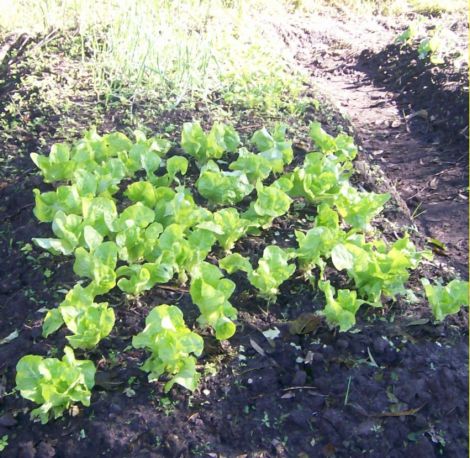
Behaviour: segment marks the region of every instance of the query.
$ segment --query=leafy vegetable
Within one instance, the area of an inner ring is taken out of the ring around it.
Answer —
[[[242,171],[227,172],[221,171],[215,162],[209,161],[206,166],[202,167],[200,175],[196,183],[196,187],[201,195],[212,203],[219,205],[229,205],[238,203],[253,190],[253,186],[249,182],[247,177]]]
[[[226,251],[228,251],[232,249],[236,241],[240,239],[247,231],[248,222],[242,218],[240,218],[238,211],[234,208],[229,208],[225,209],[221,209],[213,214],[213,218],[214,222],[220,230],[215,232],[215,236],[221,247]]]
[[[82,243],[81,240],[84,226],[82,217],[74,214],[67,215],[62,211],[58,211],[55,215],[53,220],[52,227],[53,232],[59,238],[33,238],[33,242],[42,248],[50,251],[54,254],[59,254],[69,255],[73,253],[74,249]]]
[[[290,197],[303,197],[313,203],[319,203],[324,202],[332,204],[336,201],[341,191],[348,183],[347,179],[348,175],[344,173],[344,168],[337,160],[334,156],[326,156],[321,153],[311,153],[306,156],[303,168],[296,167],[292,173],[288,175],[292,183],[292,188],[289,192]]]
[[[136,348],[144,348],[151,351],[151,355],[142,366],[142,370],[150,373],[148,377],[150,382],[157,380],[162,374],[167,373],[173,377],[165,384],[165,392],[169,391],[172,387],[176,383],[192,391],[196,389],[200,375],[196,370],[196,359],[192,354],[199,357],[203,349],[203,339],[186,327],[181,310],[177,306],[161,305],[152,309],[145,321],[146,325],[143,331],[132,338],[132,345]]]
[[[185,123],[183,126],[181,144],[186,153],[194,157],[200,165],[204,164],[211,159],[220,159],[226,151],[230,152],[234,152],[238,146],[240,142],[239,136],[233,128],[216,122],[212,127],[210,132],[206,135],[198,122],[194,123]]]
[[[288,264],[288,261],[292,256],[278,246],[272,245],[265,248],[263,253],[263,257],[259,259],[257,269],[254,270],[248,260],[237,253],[228,256],[219,261],[219,265],[230,274],[240,269],[247,273],[249,282],[259,290],[261,296],[270,302],[275,300],[279,291],[279,286],[285,281],[292,276],[295,270],[295,264]]]
[[[202,262],[195,266],[191,274],[190,294],[193,302],[197,305],[201,313],[198,322],[203,325],[207,324],[211,326],[215,329],[217,339],[222,340],[228,339],[234,335],[236,329],[235,325],[231,320],[236,318],[237,312],[228,300],[232,294],[235,288],[235,284],[230,280],[223,277],[221,271],[215,266],[206,262]]]
[[[286,141],[285,136],[287,128],[286,124],[279,123],[274,126],[272,134],[265,128],[259,130],[255,132],[251,140],[262,156],[269,162],[270,166],[275,173],[281,173],[286,165],[291,164],[293,157],[293,152],[291,142]]]
[[[91,349],[97,345],[104,337],[108,336],[114,325],[115,317],[113,309],[109,308],[107,303],[94,303],[91,291],[83,288],[79,285],[75,285],[75,287],[67,293],[65,300],[61,303],[57,309],[50,310],[47,314],[43,326],[43,336],[46,337],[56,331],[64,322],[73,335],[66,337],[73,348]]]
[[[361,305],[365,303],[365,301],[358,299],[356,291],[351,291],[347,289],[342,289],[337,291],[337,298],[334,297],[335,291],[329,281],[321,281],[319,284],[319,288],[324,292],[326,300],[326,305],[322,312],[330,326],[339,326],[341,332],[347,331],[356,324],[355,316]]]
[[[468,307],[469,301],[469,286],[467,281],[465,281],[454,279],[446,285],[432,285],[427,278],[423,278],[421,281],[423,286],[433,314],[436,320],[443,321],[447,315],[458,313],[462,305]]]
[[[117,269],[116,273],[118,277],[128,277],[126,278],[121,278],[118,282],[118,287],[123,291],[134,296],[138,295],[144,291],[149,290],[156,284],[158,283],[162,284],[170,281],[174,274],[173,262],[163,263],[161,257],[157,262],[151,263],[147,263],[142,265],[138,264],[134,264],[129,266],[123,266]]]
[[[49,158],[35,153],[31,153],[31,158],[36,165],[41,171],[45,182],[50,183],[58,181],[64,181],[70,179],[76,166],[75,162],[70,160],[70,149],[68,145],[59,143],[52,146]]]
[[[354,188],[349,186],[340,194],[335,203],[338,212],[345,222],[355,229],[359,229],[363,230],[367,229],[372,218],[383,210],[383,206],[390,198],[390,194],[378,194],[371,192],[359,192]]]
[[[233,162],[229,165],[230,170],[236,170],[244,173],[251,184],[255,185],[259,180],[262,181],[268,177],[272,170],[270,161],[265,157],[260,154],[255,154],[250,152],[245,148],[240,148],[238,152],[239,155],[237,160]]]
[[[42,222],[52,222],[57,212],[61,211],[67,214],[71,214],[82,215],[82,202],[76,186],[60,186],[54,191],[42,193],[37,189],[32,190],[35,196],[35,207],[33,211],[37,219]]]
[[[114,270],[116,266],[118,249],[114,242],[109,241],[103,243],[90,252],[81,247],[77,248],[75,252],[75,261],[73,267],[74,272],[78,275],[84,277],[89,278],[93,281],[88,287],[96,294],[103,294],[111,290],[116,285],[116,274]]]
[[[22,397],[42,405],[32,411],[32,416],[39,418],[43,424],[47,423],[51,417],[55,419],[61,416],[73,403],[80,402],[86,406],[90,405],[91,390],[94,385],[95,368],[92,362],[88,360],[76,360],[72,349],[66,346],[64,350],[65,355],[62,360],[33,355],[28,355],[21,358],[16,367],[16,386]]]
[[[285,192],[275,185],[264,186],[259,182],[256,186],[257,193],[257,197],[256,201],[251,203],[249,208],[243,215],[244,218],[250,221],[256,226],[260,226],[264,229],[268,228],[271,225],[274,218],[281,216],[288,212],[292,201]]]
[[[309,129],[310,136],[316,145],[323,154],[330,154],[335,156],[341,162],[350,162],[357,156],[357,147],[355,146],[353,138],[345,134],[341,133],[336,137],[333,137],[325,132],[322,128],[320,122],[312,122]]]

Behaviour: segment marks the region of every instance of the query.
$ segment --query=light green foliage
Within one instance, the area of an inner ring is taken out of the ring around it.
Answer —
[[[43,336],[46,337],[57,330],[64,323],[74,335],[66,337],[72,347],[75,348],[90,349],[95,347],[104,337],[108,336],[114,325],[115,317],[113,309],[109,308],[107,303],[94,303],[94,298],[92,293],[89,289],[85,289],[79,285],[75,285],[73,289],[68,292],[64,300],[57,309],[50,310],[46,316],[43,325]]]
[[[169,177],[171,181],[176,180],[176,176],[179,172],[183,176],[185,175],[188,169],[189,162],[185,157],[181,156],[173,156],[167,160],[166,164],[168,177]]]
[[[164,284],[171,280],[174,274],[173,258],[169,263],[162,262],[163,257],[161,257],[155,262],[142,264],[133,264],[129,266],[122,266],[117,269],[116,273],[117,277],[126,277],[124,278],[120,278],[117,284],[120,289],[130,295],[136,296],[145,291],[152,289],[156,283]]]
[[[251,202],[249,209],[241,216],[250,221],[255,227],[260,226],[264,229],[268,228],[271,225],[274,218],[281,216],[287,213],[292,202],[290,198],[284,191],[274,184],[269,186],[264,186],[260,181],[256,186],[257,198],[254,202]]]
[[[118,253],[119,259],[131,263],[141,261],[145,258],[152,259],[152,256],[158,244],[158,239],[163,230],[162,224],[155,222],[146,227],[132,226],[124,229],[116,233],[116,244],[118,248]]]
[[[260,151],[260,155],[267,160],[273,172],[280,173],[284,170],[284,166],[290,164],[293,158],[292,142],[287,141],[285,137],[287,126],[281,123],[277,123],[271,133],[265,128],[256,131],[252,137],[251,141],[256,147]]]
[[[215,123],[207,135],[197,121],[192,123],[184,123],[182,132],[181,145],[185,152],[195,158],[199,165],[204,165],[209,159],[221,159],[225,152],[235,152],[240,142],[239,136],[233,128],[220,123]]]
[[[368,229],[370,220],[382,211],[385,204],[391,197],[389,194],[378,194],[371,192],[360,192],[348,185],[339,195],[335,202],[336,209],[345,222],[354,229],[363,230]]]
[[[292,187],[288,194],[292,197],[305,197],[309,202],[316,203],[326,202],[329,203],[334,203],[342,189],[348,184],[347,175],[343,173],[343,167],[335,157],[326,155],[322,153],[311,153],[306,156],[303,167],[296,167],[292,173],[288,175],[292,183]]]
[[[424,38],[420,43],[418,47],[418,55],[419,59],[423,60],[428,58],[432,64],[437,65],[444,64],[444,60],[441,54],[441,49],[442,43],[438,36],[434,35],[429,37]]]
[[[250,194],[253,188],[244,172],[238,171],[229,172],[221,171],[215,162],[209,161],[206,165],[202,167],[200,175],[196,183],[196,187],[201,195],[210,202],[217,205],[232,205],[240,202],[245,197]]]
[[[60,186],[54,191],[42,193],[37,189],[32,190],[35,196],[35,207],[33,211],[37,219],[42,222],[52,222],[57,212],[61,211],[67,214],[71,214],[82,215],[82,203],[76,186]]]
[[[176,192],[172,189],[168,187],[161,187],[156,190],[155,220],[162,224],[165,228],[172,224],[177,224],[181,226],[186,230],[203,221],[211,220],[211,213],[206,209],[195,204],[194,200],[189,190],[182,187],[178,187]]]
[[[453,280],[446,285],[431,284],[428,279],[423,278],[421,281],[425,291],[426,297],[431,307],[432,312],[436,320],[440,321],[444,320],[446,316],[453,314],[458,313],[462,306],[468,307],[469,301],[469,287],[468,282],[456,279]]]
[[[221,209],[213,214],[213,220],[220,230],[215,232],[215,237],[222,248],[226,251],[228,251],[232,249],[236,241],[240,239],[246,233],[248,226],[248,221],[240,217],[238,211],[234,208],[228,208],[226,209]]]
[[[71,348],[65,347],[64,351],[65,355],[62,360],[33,355],[28,355],[21,358],[16,367],[16,387],[20,392],[21,396],[36,403],[42,405],[32,411],[32,416],[39,418],[43,424],[48,422],[50,418],[58,418],[74,403],[81,402],[85,407],[90,405],[91,390],[94,385],[95,368],[92,362],[88,360],[76,360]]]
[[[309,129],[310,136],[319,150],[324,154],[333,154],[340,162],[345,163],[350,162],[355,159],[357,152],[357,148],[352,137],[345,134],[341,133],[334,137],[326,133],[322,128],[320,122],[312,122]]]
[[[444,30],[440,27],[436,28],[429,33],[420,22],[416,22],[409,25],[409,27],[395,39],[395,43],[410,46],[417,46],[418,59],[423,60],[427,60],[434,65],[441,65],[445,63],[444,55],[453,56],[462,54],[457,48],[457,41],[453,32],[449,30]],[[448,51],[452,48],[452,52]]]
[[[357,298],[357,292],[346,289],[341,289],[337,291],[336,299],[334,296],[335,292],[329,281],[321,281],[319,284],[319,288],[325,295],[326,305],[322,312],[331,327],[339,326],[341,332],[347,331],[355,325],[356,321],[355,316],[361,305],[366,302]]]
[[[253,269],[249,261],[238,253],[232,254],[220,260],[219,265],[229,273],[241,270],[247,273],[248,279],[253,286],[258,289],[260,296],[264,298],[269,302],[274,302],[279,292],[279,286],[285,281],[293,275],[296,267],[294,264],[288,264],[288,262],[293,256],[278,246],[272,245],[265,248],[262,258],[259,259],[257,268]]]
[[[346,238],[346,234],[342,230],[321,226],[317,226],[304,233],[300,231],[295,231],[295,235],[299,246],[296,251],[300,269],[307,273],[316,266],[323,268],[325,264],[325,260],[329,258],[334,248]]]
[[[45,182],[50,183],[58,181],[64,181],[70,179],[72,175],[76,165],[73,161],[70,160],[70,150],[68,145],[59,143],[52,146],[50,154],[48,157],[43,156],[36,153],[31,153],[31,159],[41,171]]]
[[[118,248],[114,242],[109,241],[103,243],[91,252],[81,247],[77,248],[75,252],[75,261],[73,266],[73,270],[77,275],[91,279],[92,281],[89,287],[96,295],[106,293],[112,289],[116,283],[116,276],[115,269],[117,260]]]
[[[417,252],[413,244],[409,239],[408,235],[394,242],[390,248],[382,239],[371,242],[365,242],[363,237],[357,237],[354,242],[345,244],[343,249],[352,256],[342,256],[342,266],[346,269],[349,277],[353,279],[361,297],[367,300],[374,306],[381,306],[381,295],[392,298],[399,294],[405,294],[406,290],[405,285],[409,277],[411,269],[415,269],[423,257],[430,257],[428,252]]]
[[[343,258],[346,254],[344,252],[343,243],[347,243],[353,236],[340,229],[338,213],[326,204],[322,204],[317,209],[318,213],[315,219],[315,226],[311,229],[304,233],[300,231],[295,231],[295,235],[299,246],[296,251],[296,255],[298,260],[300,269],[308,274],[315,266],[319,267],[322,273],[326,260],[331,257],[334,266],[341,270],[344,262]]]
[[[258,182],[258,180],[262,181],[268,177],[272,170],[271,162],[265,157],[260,154],[255,154],[250,152],[245,148],[240,148],[238,152],[238,159],[230,164],[229,167],[232,170],[236,170],[245,173],[250,183],[254,185]]]
[[[86,224],[92,226],[104,237],[114,231],[114,223],[117,217],[117,211],[115,201],[110,197],[97,197],[95,198],[83,198],[82,201],[83,216]]]
[[[193,302],[198,306],[201,313],[198,322],[203,325],[207,324],[213,327],[215,331],[217,339],[222,340],[229,339],[235,333],[236,327],[232,320],[236,318],[237,312],[228,300],[235,289],[235,285],[231,280],[224,278],[220,270],[215,266],[204,261],[195,266],[191,274],[190,294]]]
[[[155,381],[165,372],[173,377],[165,384],[165,392],[169,391],[172,387],[176,383],[192,391],[196,389],[200,375],[196,370],[196,358],[191,355],[199,356],[202,352],[204,343],[202,338],[188,328],[185,324],[181,310],[177,306],[161,305],[152,309],[145,321],[146,326],[143,331],[132,338],[132,345],[136,348],[144,348],[150,351],[151,355],[142,366],[142,370],[149,372],[148,378],[150,382]]]
[[[140,202],[150,208],[154,208],[157,202],[156,189],[153,184],[148,181],[137,181],[139,182],[134,182],[129,185],[124,193],[125,196],[129,198],[133,202]]]
[[[81,239],[84,225],[82,216],[72,214],[67,215],[62,211],[58,211],[55,215],[53,220],[52,227],[53,232],[59,238],[33,238],[33,242],[40,247],[49,251],[54,254],[59,254],[69,255],[82,243]]]
[[[114,324],[114,311],[105,303],[95,303],[95,297],[109,292],[116,286],[127,295],[136,296],[174,278],[183,285],[190,279],[190,296],[200,311],[199,324],[213,327],[217,340],[230,339],[236,330],[237,311],[229,301],[236,284],[223,276],[220,269],[206,260],[217,242],[224,251],[232,250],[236,242],[246,234],[259,234],[291,209],[292,197],[302,197],[316,208],[315,225],[305,233],[295,231],[299,249],[286,251],[276,246],[267,246],[255,269],[241,254],[231,254],[220,261],[220,266],[230,273],[239,270],[246,272],[249,281],[269,303],[276,299],[280,285],[293,275],[296,267],[290,260],[297,258],[300,269],[325,293],[326,306],[323,312],[329,324],[345,331],[354,325],[356,312],[363,303],[380,307],[382,298],[405,294],[409,273],[427,253],[418,253],[407,236],[390,246],[381,240],[371,240],[364,235],[373,217],[381,211],[389,196],[357,191],[348,183],[357,149],[351,137],[343,134],[333,137],[314,122],[310,127],[310,134],[315,144],[315,152],[305,155],[304,165],[278,177],[267,187],[263,183],[272,173],[281,173],[293,158],[292,145],[286,138],[286,125],[277,124],[271,133],[264,129],[255,132],[251,139],[259,154],[239,147],[240,139],[232,127],[215,123],[207,134],[198,123],[186,123],[182,133],[182,148],[198,162],[201,171],[196,187],[202,197],[215,205],[236,205],[256,189],[256,196],[242,215],[236,208],[225,208],[212,212],[198,204],[177,175],[184,176],[190,164],[184,156],[165,157],[171,146],[168,140],[147,137],[136,130],[134,142],[119,132],[100,136],[93,130],[72,146],[56,145],[48,158],[32,156],[48,182],[63,182],[53,191],[42,193],[35,189],[35,214],[41,222],[51,222],[55,238],[33,239],[37,245],[55,254],[75,255],[73,270],[78,276],[92,280],[85,288],[78,284],[67,294],[59,307],[47,312],[42,332],[46,337],[65,324],[71,333],[67,338],[73,348],[91,349],[110,333]],[[149,349],[152,354],[143,367],[154,381],[166,372],[172,377],[165,390],[177,383],[193,391],[198,381],[195,356],[202,352],[202,340],[185,326],[181,312],[177,307],[162,306],[154,309],[147,319],[145,330],[133,339],[134,346]],[[440,319],[457,309],[451,301],[461,288],[452,283],[445,287],[427,286],[434,313]],[[59,388],[65,390],[59,404],[51,404],[47,397],[56,382],[48,375],[46,391],[32,399],[43,405],[42,420],[52,408],[54,416],[60,414],[67,402],[69,378]],[[347,273],[358,291],[340,290],[336,293],[324,276],[327,264]],[[228,166],[230,171],[221,170],[215,160],[238,150],[238,158]],[[136,175],[145,177],[145,181],[127,182]],[[130,202],[118,202],[122,190]],[[43,358],[31,357],[38,367]],[[310,276],[315,267],[320,279]],[[74,397],[71,401],[82,400],[87,398]]]
[[[1,452],[6,449],[6,448],[8,445],[8,434],[6,434],[1,437],[0,438],[0,452]]]
[[[395,39],[395,43],[400,44],[408,44],[412,43],[412,42],[418,34],[419,32],[419,24],[417,23],[411,23],[404,32],[403,32]]]

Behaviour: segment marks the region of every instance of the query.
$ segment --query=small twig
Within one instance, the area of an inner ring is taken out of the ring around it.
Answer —
[[[282,391],[287,391],[304,390],[302,389],[311,390],[316,390],[316,388],[311,386],[296,386],[294,387],[290,387],[282,389]],[[317,392],[316,393],[312,393],[312,394],[323,397],[327,397],[328,396]]]
[[[190,292],[186,289],[177,287],[168,286],[164,285],[158,285],[157,287],[161,289],[187,294]]]
[[[352,378],[352,376],[349,376],[348,382],[347,389],[344,400],[344,405],[345,407],[348,403],[349,398],[350,386]]]
[[[15,217],[16,216],[24,210],[30,207],[33,207],[34,205],[34,203],[30,203],[23,206],[18,209],[14,213],[10,215],[7,215],[3,218],[8,219],[10,219]]]

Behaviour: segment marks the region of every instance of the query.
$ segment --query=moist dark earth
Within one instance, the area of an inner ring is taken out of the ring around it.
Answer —
[[[283,284],[277,302],[268,308],[240,273],[230,277],[238,284],[231,301],[239,311],[237,334],[228,342],[219,343],[204,330],[205,351],[199,362],[204,376],[199,389],[193,395],[177,387],[165,396],[162,382],[149,384],[139,366],[145,354],[129,348],[131,337],[142,329],[145,317],[153,306],[164,303],[179,304],[190,327],[198,316],[185,288],[177,285],[158,287],[134,301],[115,291],[106,297],[117,315],[113,333],[91,352],[77,354],[92,359],[99,369],[90,408],[79,408],[44,426],[28,418],[33,405],[14,392],[15,364],[24,353],[58,356],[66,342],[64,329],[44,340],[40,335],[45,308],[56,306],[76,281],[69,259],[50,256],[35,248],[24,248],[31,238],[50,235],[50,225],[39,224],[32,215],[34,187],[45,188],[28,158],[31,151],[47,152],[53,142],[76,138],[95,120],[101,132],[130,127],[129,117],[125,108],[97,104],[86,80],[77,82],[68,114],[48,108],[40,94],[30,93],[21,82],[30,74],[70,72],[71,63],[63,57],[63,44],[51,49],[50,69],[34,67],[34,55],[25,54],[0,87],[0,109],[11,130],[1,133],[0,148],[3,160],[0,188],[2,218],[0,222],[0,341],[16,330],[19,337],[0,345],[0,436],[9,435],[4,457],[300,457],[468,457],[468,319],[466,310],[436,326],[422,297],[417,304],[385,302],[383,310],[362,309],[354,332],[342,333],[331,330],[312,314],[323,307],[325,299],[300,277]],[[370,190],[390,191],[396,199],[376,222],[377,229],[389,240],[416,224],[413,240],[421,248],[430,248],[428,238],[443,240],[447,249],[436,249],[436,261],[411,274],[410,285],[416,287],[421,276],[450,278],[468,273],[467,200],[468,165],[465,139],[457,138],[462,130],[461,117],[468,118],[456,89],[454,104],[462,108],[446,123],[423,127],[421,121],[411,125],[393,111],[410,105],[415,112],[423,106],[412,85],[405,97],[383,79],[372,51],[340,57],[333,42],[321,41],[326,52],[318,64],[314,33],[302,31],[306,44],[302,63],[309,65],[314,85],[308,89],[329,108],[307,110],[303,128],[312,118],[321,120],[329,132],[336,132],[338,124],[354,129],[362,150],[355,182]],[[238,241],[235,251],[256,259],[273,240],[281,246],[292,246],[292,229],[306,226],[300,221],[311,211],[298,205],[289,218],[280,218],[266,234]],[[200,118],[206,126],[212,124],[211,112],[204,108],[195,111],[179,109],[148,116],[151,100],[133,110],[154,132],[162,132],[167,125],[176,125],[175,138],[183,122]],[[266,122],[250,112],[240,114],[234,125],[247,136]],[[432,224],[425,222],[431,211],[411,219],[417,203],[410,197],[414,192],[426,210],[437,202],[443,206],[433,214]],[[20,115],[6,111],[7,103],[19,93],[24,101]],[[424,108],[440,117],[441,102],[438,96]],[[346,121],[333,106],[335,102],[351,115]],[[300,162],[305,151],[302,141],[294,148]],[[262,331],[279,329],[276,339],[267,339]],[[335,286],[345,284],[340,276],[331,278]],[[329,88],[330,96],[324,98],[319,88]],[[436,187],[427,185],[439,173]],[[378,111],[364,108],[367,101]],[[213,261],[220,255],[216,251],[208,260]]]

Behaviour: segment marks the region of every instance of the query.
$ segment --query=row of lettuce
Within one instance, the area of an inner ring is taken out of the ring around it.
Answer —
[[[128,295],[137,296],[157,285],[175,281],[188,285],[192,301],[199,309],[198,325],[212,327],[218,340],[230,339],[236,331],[237,309],[229,302],[236,284],[222,273],[242,271],[261,297],[270,302],[275,301],[281,285],[299,270],[312,286],[324,292],[326,304],[322,312],[330,326],[346,331],[354,326],[356,313],[363,304],[380,308],[383,299],[406,293],[410,271],[431,254],[426,251],[418,251],[407,235],[390,244],[381,239],[375,239],[370,223],[389,199],[389,195],[356,190],[349,182],[357,149],[351,137],[341,134],[332,138],[316,122],[310,125],[310,134],[316,150],[306,155],[302,166],[285,170],[294,158],[291,142],[286,140],[286,126],[278,124],[271,132],[264,129],[255,132],[250,141],[257,153],[241,146],[239,135],[232,127],[217,123],[206,133],[198,123],[186,123],[182,130],[181,151],[162,138],[146,138],[142,132],[135,132],[134,143],[120,132],[100,136],[93,130],[71,147],[65,144],[55,144],[48,157],[32,154],[32,159],[41,171],[45,182],[54,184],[54,190],[46,192],[35,191],[35,215],[39,221],[51,223],[55,237],[33,239],[37,245],[53,253],[74,257],[73,271],[82,279],[67,294],[59,306],[48,311],[43,324],[43,336],[47,337],[65,325],[70,333],[63,360],[32,355],[23,356],[17,366],[17,386],[22,396],[41,405],[31,413],[45,422],[61,415],[74,401],[89,406],[96,368],[90,360],[75,360],[73,349],[90,350],[111,333],[115,323],[115,313],[108,303],[94,301],[116,287]],[[152,382],[167,373],[166,392],[176,383],[194,391],[201,375],[196,371],[196,359],[203,352],[203,338],[186,326],[182,311],[176,305],[159,305],[148,314],[144,330],[132,338],[133,347],[146,349],[150,354],[142,367]],[[312,228],[306,232],[296,231],[297,248],[284,249],[276,245],[267,245],[255,268],[247,257],[231,252],[239,239],[247,235],[260,235],[277,218],[287,214],[294,199],[302,198],[316,216]],[[447,285],[434,285],[423,279],[424,288],[435,317],[439,321],[468,303],[468,283],[455,279]],[[326,266],[346,273],[354,289],[335,289],[326,278]],[[217,246],[226,254],[215,266],[206,260]],[[197,167],[199,176],[195,184],[183,182],[189,167]],[[197,205],[193,194],[197,192],[207,202],[206,206]]]

